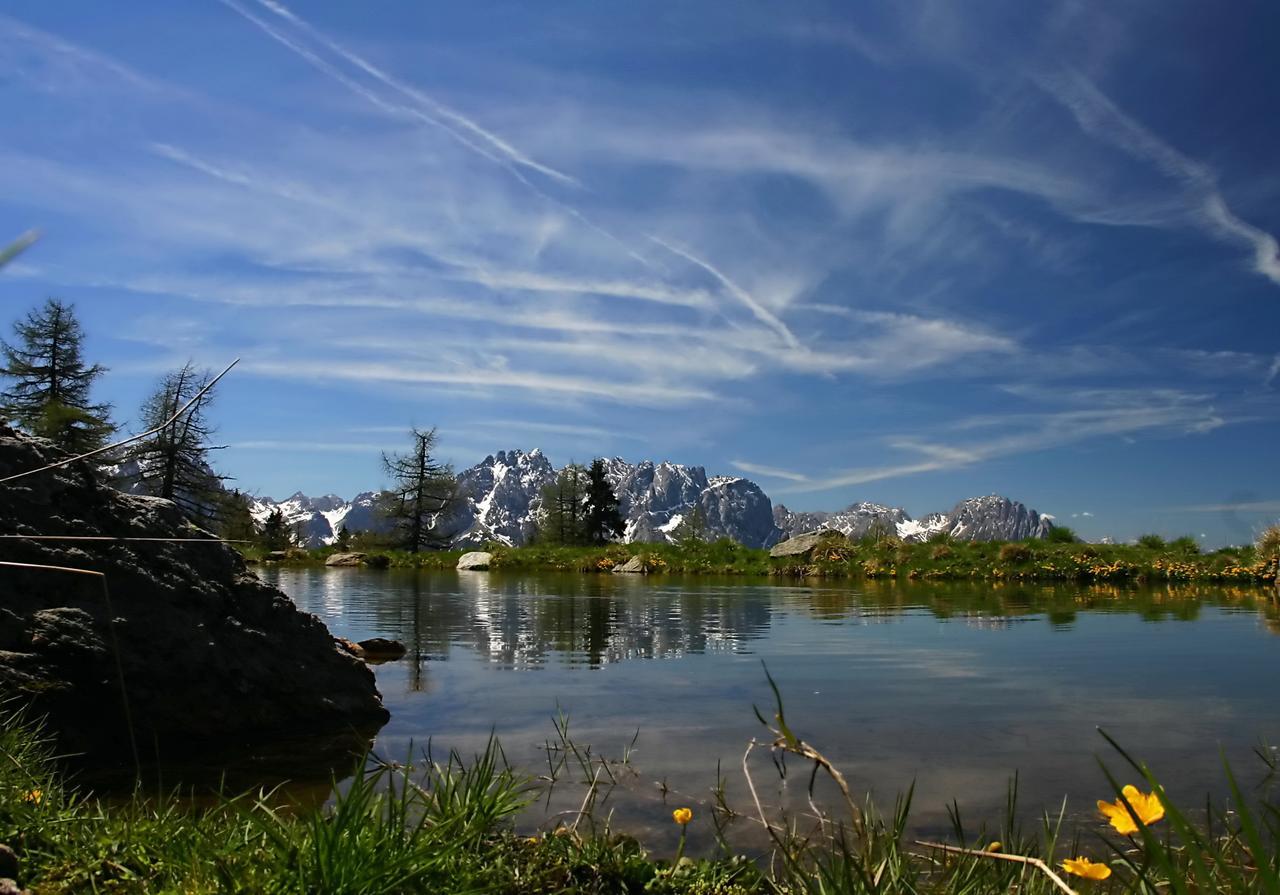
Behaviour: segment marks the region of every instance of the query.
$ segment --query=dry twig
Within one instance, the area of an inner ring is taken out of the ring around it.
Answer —
[[[1077,895],[1076,891],[1070,888],[1042,859],[1013,854],[976,849],[971,849],[931,842],[917,841],[917,845],[953,853],[1009,861],[1034,867],[1044,873],[1058,889],[1067,895]]]

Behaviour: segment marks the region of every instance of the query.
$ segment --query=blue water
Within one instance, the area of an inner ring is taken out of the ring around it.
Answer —
[[[856,583],[784,584],[760,580],[429,573],[343,569],[271,569],[262,574],[344,637],[394,637],[410,647],[406,659],[376,668],[378,685],[393,716],[375,746],[385,757],[405,757],[412,743],[472,753],[495,731],[511,761],[534,773],[547,772],[546,740],[556,737],[552,717],[567,712],[574,740],[610,757],[621,758],[639,730],[629,766],[608,804],[622,827],[665,830],[671,805],[690,804],[705,817],[719,764],[736,807],[746,808],[741,761],[749,740],[767,737],[751,707],[773,712],[765,665],[781,689],[790,726],[842,768],[858,795],[872,793],[888,808],[896,794],[915,781],[915,829],[929,831],[946,826],[946,805],[955,799],[968,819],[998,821],[1012,774],[1017,773],[1023,816],[1058,810],[1065,796],[1070,818],[1092,823],[1094,799],[1110,795],[1098,756],[1128,781],[1137,778],[1097,732],[1099,726],[1151,765],[1175,798],[1201,806],[1205,795],[1225,796],[1220,749],[1247,780],[1265,770],[1252,749],[1280,741],[1280,615],[1268,592],[1216,588],[1141,590]],[[806,774],[794,773],[784,789],[761,751],[752,771],[766,801],[801,804]],[[565,785],[552,802],[550,813],[577,806],[582,790]]]

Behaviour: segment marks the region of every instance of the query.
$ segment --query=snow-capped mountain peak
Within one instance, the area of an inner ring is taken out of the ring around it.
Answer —
[[[707,476],[704,467],[646,460],[635,463],[616,457],[604,460],[606,477],[619,499],[626,541],[670,541],[683,519],[700,509],[708,538],[727,537],[750,547],[766,547],[793,535],[822,528],[836,529],[854,539],[881,529],[908,540],[923,540],[941,530],[965,540],[1014,539],[1044,536],[1052,526],[1051,518],[998,495],[963,500],[946,513],[933,513],[915,521],[903,509],[859,501],[838,512],[792,512],[782,505],[773,506],[768,496],[751,480],[738,476]],[[527,544],[535,532],[544,487],[554,482],[559,472],[540,450],[498,450],[457,475],[458,495],[445,532],[452,546],[463,547],[493,542],[511,545]],[[280,502],[265,498],[251,502],[251,513],[260,523],[278,507],[306,546],[332,545],[344,525],[349,531],[386,531],[387,523],[376,511],[377,494],[367,491],[349,502],[333,494],[312,498],[298,492]]]

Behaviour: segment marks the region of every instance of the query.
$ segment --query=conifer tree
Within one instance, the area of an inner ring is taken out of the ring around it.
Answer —
[[[14,324],[15,344],[0,342],[5,364],[0,372],[16,381],[0,395],[0,412],[34,434],[50,439],[70,453],[83,453],[103,446],[114,429],[109,421],[110,405],[90,401],[90,387],[106,369],[99,365],[86,365],[82,356],[83,331],[74,314],[73,306],[51,298],[40,308],[28,313],[25,319]]]
[[[288,525],[280,508],[275,507],[264,522],[261,533],[261,543],[263,548],[268,551],[280,551],[287,550],[293,543],[293,533]]]
[[[538,524],[537,541],[544,544],[571,546],[585,544],[588,539],[586,527],[586,508],[587,476],[582,467],[571,462],[560,472],[555,480],[544,487],[541,494],[541,507]]]
[[[603,459],[598,458],[592,462],[587,472],[584,527],[587,541],[598,546],[614,540],[622,535],[625,525],[619,510],[619,500],[607,480]]]
[[[381,507],[383,514],[392,521],[398,545],[414,554],[425,548],[439,548],[446,545],[449,537],[441,526],[448,518],[456,492],[456,481],[450,467],[438,461],[433,455],[436,438],[436,429],[422,430],[411,428],[412,449],[406,454],[383,454],[384,471],[391,477],[393,485],[383,496]]]
[[[239,490],[227,491],[223,490],[218,501],[218,531],[221,536],[229,540],[251,542],[257,541],[259,535],[258,528],[252,515],[249,497]]]
[[[133,446],[128,455],[134,461],[134,474],[150,494],[174,501],[193,519],[207,525],[215,524],[222,508],[222,484],[225,479],[213,470],[209,462],[209,452],[222,448],[210,443],[213,431],[205,413],[213,399],[213,390],[201,393],[209,384],[212,375],[207,371],[199,371],[188,363],[180,369],[165,375],[141,408],[140,425],[144,431],[163,426],[157,434]],[[194,398],[193,403],[181,417],[165,424]]]

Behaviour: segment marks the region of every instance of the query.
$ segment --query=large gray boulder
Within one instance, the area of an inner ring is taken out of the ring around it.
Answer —
[[[843,542],[848,541],[841,532],[830,530],[820,530],[799,535],[776,544],[770,550],[770,557],[775,558],[805,558],[816,548],[821,545],[832,541]]]
[[[356,567],[364,564],[367,554],[360,552],[352,552],[348,553],[336,553],[329,556],[325,561],[325,565],[329,567]]]
[[[481,571],[488,570],[492,560],[492,554],[488,552],[478,551],[474,551],[463,554],[457,562],[456,569],[460,571]]]
[[[370,670],[337,644],[319,618],[299,611],[285,594],[254,577],[236,552],[186,521],[176,506],[158,498],[122,494],[101,481],[96,467],[79,464],[0,485],[0,534],[182,539],[188,542],[4,540],[6,566],[0,566],[0,692],[29,703],[35,716],[44,716],[61,752],[83,754],[86,765],[132,767],[128,720],[143,760],[232,769],[240,762],[270,774],[264,763],[278,758],[289,777],[323,776],[367,746],[373,733],[388,719]],[[50,443],[20,434],[0,423],[0,477],[44,466],[61,455]],[[102,576],[35,568],[33,564],[99,572]]]

